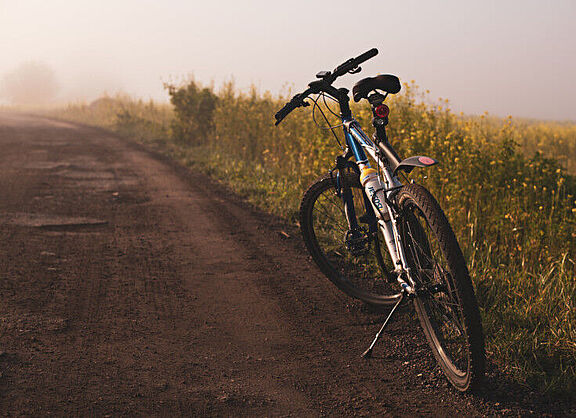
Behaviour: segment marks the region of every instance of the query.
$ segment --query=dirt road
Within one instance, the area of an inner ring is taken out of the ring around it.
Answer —
[[[272,217],[261,214],[200,173],[190,172],[136,145],[103,131],[26,116],[0,113],[0,415],[121,415],[293,415],[302,416],[364,414],[471,416],[498,413],[518,413],[514,404],[507,405],[494,391],[481,396],[461,396],[449,388],[436,367],[409,308],[405,310],[383,338],[370,361],[359,358],[383,317],[340,294],[318,271],[307,256],[295,230]]]

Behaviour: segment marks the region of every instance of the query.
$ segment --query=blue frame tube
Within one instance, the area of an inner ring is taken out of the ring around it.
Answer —
[[[358,164],[363,164],[368,167],[370,167],[370,164],[368,160],[367,156],[362,147],[354,137],[354,136],[345,129],[344,131],[347,144],[350,148]]]

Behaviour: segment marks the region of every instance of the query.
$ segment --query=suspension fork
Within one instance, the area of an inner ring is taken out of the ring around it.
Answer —
[[[336,158],[336,168],[332,171],[337,171],[336,182],[336,193],[342,200],[344,205],[345,215],[350,229],[359,228],[358,219],[354,204],[354,198],[352,194],[352,190],[345,175],[347,168],[351,168],[356,174],[360,175],[360,171],[357,165],[347,160],[353,155],[349,149],[346,153]],[[368,223],[369,227],[369,232],[372,233],[377,230],[377,219],[370,200],[364,192],[362,193],[365,209],[366,207],[366,219],[360,219],[361,222]],[[364,218],[363,214],[360,218]]]
[[[351,189],[345,174],[347,168],[351,168],[356,172],[358,168],[347,160],[352,156],[349,150],[345,154],[341,155],[336,158],[336,166],[335,170],[337,171],[336,182],[336,194],[342,199],[344,207],[345,216],[350,230],[356,230],[360,229],[358,222]]]

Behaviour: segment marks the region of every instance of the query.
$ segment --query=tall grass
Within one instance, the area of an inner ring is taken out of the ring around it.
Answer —
[[[430,104],[413,84],[404,86],[403,93],[389,100],[391,109],[389,137],[401,156],[423,154],[437,158],[442,164],[427,171],[414,171],[412,177],[430,189],[447,213],[466,256],[476,288],[485,327],[489,357],[521,382],[551,394],[571,396],[576,392],[576,287],[574,258],[576,254],[576,179],[567,173],[576,155],[576,125],[549,122],[519,121],[482,116],[466,117],[454,115],[445,102]],[[149,103],[121,100],[121,106],[108,104],[106,116],[92,115],[86,107],[71,106],[60,113],[61,117],[109,127],[123,133],[131,133],[148,142],[155,135],[172,155],[184,162],[202,167],[260,206],[294,220],[303,191],[312,180],[332,167],[339,149],[334,138],[313,123],[308,112],[299,109],[275,129],[272,116],[287,100],[254,90],[243,94],[227,83],[214,97],[215,108],[198,119],[208,119],[210,131],[183,140],[181,128],[176,136],[174,128],[189,122],[177,117],[170,122],[170,110]],[[366,106],[355,106],[353,112],[367,130],[370,126],[370,112]],[[186,87],[191,94],[209,94],[203,89]],[[177,106],[186,106],[181,96]],[[170,93],[186,91],[175,87]],[[177,115],[187,113],[177,108]]]
[[[173,107],[168,104],[159,104],[152,101],[145,101],[132,98],[126,95],[119,94],[114,96],[105,96],[90,103],[73,103],[54,109],[46,110],[42,113],[50,116],[84,124],[97,126],[112,130],[120,134],[130,136],[142,142],[160,141],[165,143],[171,136],[171,124],[174,119]]]
[[[571,175],[576,175],[576,160],[574,157],[576,154],[576,124],[568,122],[562,123],[535,121],[519,121],[517,130],[518,134],[517,141],[520,145],[521,149],[528,155],[540,152],[544,155],[556,159]]]

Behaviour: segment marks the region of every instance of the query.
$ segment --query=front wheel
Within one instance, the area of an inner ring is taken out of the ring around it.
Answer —
[[[386,246],[359,180],[358,174],[350,172],[346,174],[345,180],[350,190],[355,214],[361,228],[352,232],[349,227],[342,198],[336,194],[336,179],[330,176],[322,177],[312,184],[304,195],[300,209],[300,225],[304,241],[312,257],[323,273],[341,290],[350,296],[372,305],[392,305],[401,297],[396,283],[390,283],[388,271],[391,265],[386,252]]]
[[[442,210],[432,195],[422,185],[410,184],[401,189],[397,197],[401,217],[400,234],[412,278],[416,284],[415,308],[427,339],[434,355],[446,376],[453,386],[462,391],[473,389],[483,377],[485,364],[484,340],[479,312],[476,299],[464,258],[455,236]]]

